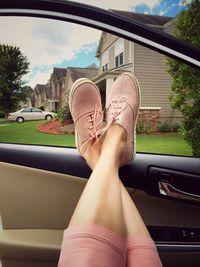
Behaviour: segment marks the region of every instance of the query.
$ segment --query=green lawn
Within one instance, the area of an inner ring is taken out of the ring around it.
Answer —
[[[10,122],[0,119],[0,142],[20,143],[29,144],[40,144],[58,146],[63,146],[74,147],[75,145],[74,135],[55,135],[42,133],[36,130],[37,125],[44,123],[43,121],[32,121],[19,124],[15,122]],[[180,155],[191,156],[192,154],[191,148],[187,145],[181,136],[177,135],[155,135],[137,135],[137,152],[143,152],[165,154],[169,154]]]
[[[57,135],[42,133],[40,132],[35,128],[39,125],[45,123],[45,121],[31,121],[25,122],[20,124],[16,122],[8,122],[8,125],[2,126],[1,126],[3,122],[4,121],[0,120],[0,142],[22,143],[27,144],[42,144],[46,145],[65,146],[75,146],[74,135]]]

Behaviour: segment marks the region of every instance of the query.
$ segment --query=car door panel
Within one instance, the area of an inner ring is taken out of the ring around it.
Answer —
[[[78,200],[87,180],[68,175],[52,172],[16,165],[5,163],[0,163],[1,174],[0,183],[0,209],[3,229],[0,233],[0,256],[3,266],[57,266],[58,259],[62,240],[63,231],[67,226]]]
[[[50,261],[52,266],[56,266],[59,256],[62,239],[63,231],[67,226],[85,185],[88,180],[81,178],[72,176],[23,166],[5,163],[0,162],[1,173],[0,182],[0,207],[3,229],[0,233],[0,257],[4,266],[17,266],[27,261],[31,262],[35,262],[35,266],[44,266],[43,263],[49,264]]]
[[[84,161],[78,154],[76,149],[56,147],[52,150],[50,147],[40,146],[0,144],[0,167],[1,171],[0,182],[0,210],[2,219],[3,229],[0,235],[0,255],[3,260],[3,266],[18,266],[21,261],[24,263],[27,260],[38,266],[43,263],[47,264],[51,262],[50,266],[56,266],[59,254],[63,231],[67,226],[74,209],[89,176],[90,172]],[[187,202],[182,202],[151,195],[145,193],[145,189],[148,193],[148,186],[155,186],[147,180],[152,178],[152,173],[149,171],[152,165],[160,169],[169,171],[175,169],[174,160],[170,160],[168,156],[163,156],[158,158],[158,155],[137,154],[135,160],[129,165],[121,168],[120,175],[125,185],[130,187],[129,192],[140,212],[155,241],[162,259],[164,266],[180,266],[182,262],[182,252],[185,248],[185,253],[189,255],[183,266],[188,266],[188,259],[194,257],[197,267],[200,263],[200,254],[199,250],[200,240],[196,242],[174,242],[171,240],[167,240],[167,233],[169,236],[170,229],[175,228],[179,231],[190,229],[199,229],[200,219],[198,215],[200,211],[200,206]],[[186,170],[197,178],[199,159],[189,158],[190,164],[187,166],[185,157],[174,157],[181,163],[177,169],[184,173]],[[44,255],[51,254],[52,259]],[[159,240],[159,235],[164,238]],[[157,232],[155,235],[155,228]],[[27,253],[27,246],[29,249]]]
[[[3,229],[0,233],[0,257],[2,261],[3,267],[44,266],[57,266],[63,231],[67,225],[78,200],[91,172],[84,161],[75,149],[55,147],[8,144],[0,144],[0,211]],[[200,228],[199,203],[195,201],[179,199],[161,194],[159,182],[169,183],[178,190],[199,196],[200,160],[196,158],[169,156],[137,153],[135,160],[128,165],[120,169],[120,176],[123,183],[127,187],[155,241],[164,265],[168,267],[177,267],[200,266],[199,237],[185,239],[184,235],[193,232],[197,234]],[[115,34],[177,59],[188,63],[199,68],[199,49],[165,34],[113,13],[109,11],[98,9],[67,1],[43,0],[21,1],[3,0],[0,4],[0,15],[13,15],[42,17],[73,22],[89,26]],[[177,230],[181,233],[179,239],[175,241]],[[180,180],[185,181],[182,189]]]

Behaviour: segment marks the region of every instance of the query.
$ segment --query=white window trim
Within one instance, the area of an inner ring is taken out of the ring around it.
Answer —
[[[123,65],[124,63],[124,51],[125,47],[124,40],[123,38],[120,38],[116,40],[114,44],[114,64],[115,68],[117,68]],[[116,57],[118,57],[122,52],[123,54],[123,63],[118,65],[117,67],[116,65]]]

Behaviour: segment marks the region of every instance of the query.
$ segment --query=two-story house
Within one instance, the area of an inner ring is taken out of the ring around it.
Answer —
[[[169,99],[170,93],[170,85],[171,79],[167,71],[167,67],[165,63],[165,56],[161,54],[136,43],[124,39],[108,33],[102,32],[96,55],[99,60],[99,75],[93,79],[101,91],[103,105],[107,108],[110,89],[116,77],[121,73],[125,71],[132,71],[139,81],[141,92],[141,105],[139,118],[143,118],[144,123],[150,122],[153,129],[156,129],[158,120],[164,121],[167,120],[179,121],[181,116],[180,113],[176,112],[171,108]],[[174,24],[175,19],[170,17],[152,15],[133,13],[134,12],[119,11],[113,10],[111,11],[142,23],[155,29],[171,34],[173,34]]]
[[[98,67],[94,64],[91,65],[85,68],[75,67],[68,67],[67,70],[67,74],[65,78],[65,85],[63,97],[62,103],[64,103],[64,105],[63,106],[67,104],[68,102],[69,93],[73,83],[78,79],[81,78],[87,78],[91,80],[95,78],[98,74],[99,72]]]
[[[34,92],[31,96],[32,102],[34,99],[34,102],[32,104],[33,107],[39,107],[44,106],[45,108],[47,101],[48,97],[47,93],[48,89],[48,86],[43,84],[36,84],[35,89],[34,87]]]
[[[62,101],[63,98],[62,95],[64,91],[65,82],[65,78],[67,73],[67,69],[65,68],[53,68],[53,71],[51,75],[50,79],[48,83],[49,88],[51,89],[51,93],[49,97],[48,98],[48,108],[46,108],[50,111],[52,110],[56,111],[65,105],[64,104]]]

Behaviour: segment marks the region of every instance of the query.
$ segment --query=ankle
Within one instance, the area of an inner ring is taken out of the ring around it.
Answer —
[[[125,131],[121,126],[117,125],[112,125],[110,129],[107,132],[102,149],[102,156],[103,156],[108,159],[111,159],[115,166],[119,167],[120,165],[122,155],[124,151],[124,148],[126,141],[127,136]]]
[[[101,153],[102,141],[100,140],[97,141],[97,143],[94,139],[89,146],[87,151],[84,156],[85,159],[89,167],[93,170],[95,167],[99,159]]]

